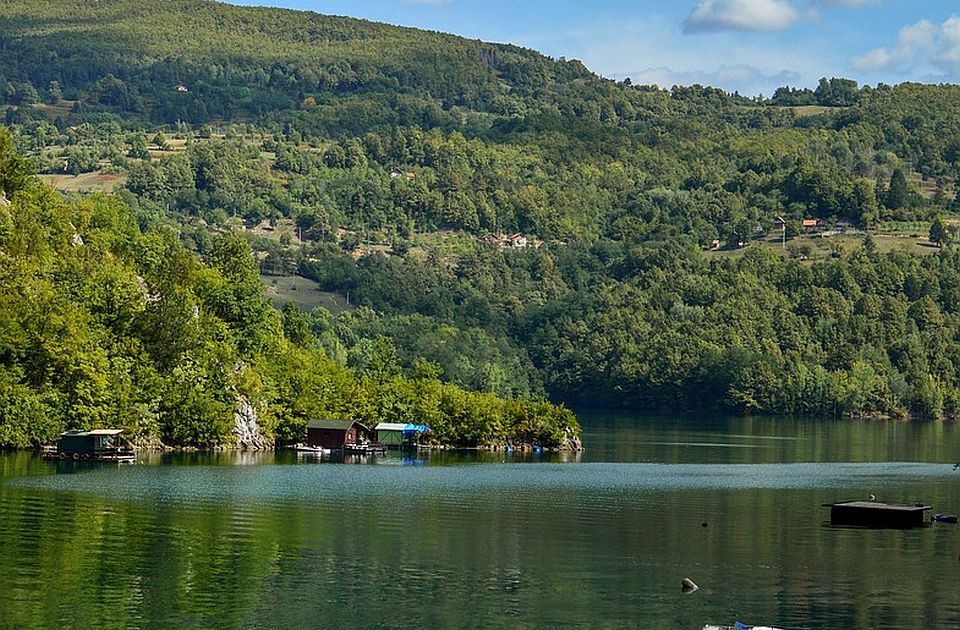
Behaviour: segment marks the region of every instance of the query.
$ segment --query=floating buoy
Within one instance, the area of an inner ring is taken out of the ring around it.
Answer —
[[[681,582],[682,592],[686,594],[692,593],[698,590],[700,588],[688,577],[684,577]]]

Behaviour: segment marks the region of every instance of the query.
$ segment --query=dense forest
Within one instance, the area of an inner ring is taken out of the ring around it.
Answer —
[[[0,128],[0,404],[0,445],[25,446],[53,439],[65,427],[125,426],[138,439],[178,445],[213,446],[232,442],[238,404],[257,411],[260,428],[269,438],[295,440],[303,435],[306,422],[319,417],[354,419],[373,425],[380,421],[429,423],[438,443],[469,446],[509,443],[560,446],[579,430],[571,412],[544,402],[504,400],[489,394],[467,392],[438,380],[439,367],[423,359],[408,370],[401,370],[392,341],[382,335],[371,340],[356,369],[345,369],[326,356],[299,310],[274,311],[265,300],[255,261],[245,240],[234,234],[219,234],[201,259],[184,248],[174,230],[162,225],[142,232],[129,208],[117,196],[95,196],[69,201],[31,177],[28,163],[13,152],[10,135]]]
[[[529,50],[361,21],[281,10],[241,8],[202,0],[33,3],[13,0],[0,5],[0,105],[18,148],[65,197],[63,208],[115,207],[144,240],[159,239],[207,276],[178,307],[194,304],[233,334],[230,361],[242,360],[265,397],[282,355],[266,356],[259,338],[309,356],[353,384],[390,382],[410,393],[427,382],[452,396],[480,396],[502,415],[533,405],[557,440],[564,412],[534,401],[543,396],[569,404],[787,414],[952,416],[960,414],[960,254],[954,245],[960,235],[960,86],[915,84],[862,86],[843,78],[824,79],[814,88],[782,87],[770,99],[748,98],[707,87],[640,86],[598,78],[576,61],[554,60]],[[338,299],[339,308],[314,307],[293,293],[280,313],[265,308],[257,274],[297,277]],[[183,361],[174,344],[140,339],[155,378],[170,378]],[[265,309],[258,320],[217,302],[226,290]],[[270,425],[278,435],[319,409],[300,409]],[[9,385],[43,391],[35,377],[16,371]],[[226,272],[217,264],[227,247],[240,271]],[[393,389],[370,386],[373,399]],[[147,264],[150,258],[131,254],[130,263]],[[90,187],[115,194],[89,197]]]

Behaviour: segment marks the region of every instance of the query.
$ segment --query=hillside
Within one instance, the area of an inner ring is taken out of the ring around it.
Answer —
[[[446,445],[477,446],[511,442],[558,446],[579,431],[572,413],[544,402],[505,400],[440,383],[437,366],[421,360],[411,370],[401,370],[392,341],[383,336],[372,339],[351,370],[327,358],[300,312],[290,308],[281,312],[270,309],[246,241],[233,234],[220,234],[202,259],[183,248],[172,225],[159,225],[141,231],[130,209],[117,197],[98,195],[80,201],[64,199],[29,175],[27,163],[12,151],[8,133],[0,128],[0,447],[35,445],[52,441],[64,428],[125,427],[137,440],[172,445],[209,447],[233,444],[236,414],[257,417],[264,439],[303,440],[307,421],[318,418],[355,419],[374,427],[378,422],[426,422],[434,429],[431,438]]]
[[[263,274],[306,277],[348,309],[315,309],[296,320],[311,334],[307,345],[343,369],[365,369],[378,338],[393,340],[398,366],[410,372],[427,359],[441,378],[470,390],[521,399],[545,394],[565,403],[765,413],[960,415],[960,301],[954,296],[960,265],[955,246],[960,236],[960,87],[947,85],[860,86],[846,79],[823,79],[815,90],[782,88],[770,99],[747,99],[703,86],[661,88],[603,81],[575,62],[558,62],[524,49],[316,14],[234,7],[196,0],[160,3],[127,0],[35,6],[18,0],[2,4],[5,118],[17,144],[52,183],[78,197],[113,186],[142,230],[174,229],[184,249],[208,258],[225,234],[248,242]]]
[[[46,91],[55,80],[66,99],[88,106],[171,123],[181,120],[199,123],[211,118],[231,118],[296,107],[309,95],[389,92],[432,99],[445,108],[458,106],[480,111],[505,112],[522,105],[524,99],[556,84],[596,80],[578,62],[558,63],[530,50],[357,20],[286,10],[237,7],[207,0],[129,0],[45,2],[14,0],[0,4],[0,71],[7,82],[28,83],[37,91]]]

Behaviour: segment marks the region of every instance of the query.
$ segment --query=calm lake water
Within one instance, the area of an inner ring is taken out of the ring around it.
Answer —
[[[928,502],[939,512],[960,513],[960,426],[955,424],[755,419],[681,419],[582,414],[586,451],[578,457],[528,454],[444,454],[343,463],[302,460],[291,454],[152,455],[132,466],[45,463],[24,452],[0,455],[0,627],[360,628],[525,628],[560,626],[700,628],[706,623],[774,624],[784,628],[960,628],[960,526],[936,525],[906,532],[829,527],[823,502],[874,495],[890,502]],[[697,593],[682,595],[679,582],[687,575],[701,586]]]

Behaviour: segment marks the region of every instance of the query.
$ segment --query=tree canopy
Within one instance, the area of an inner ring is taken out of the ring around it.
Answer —
[[[296,361],[277,351],[275,339],[284,338],[293,354],[319,352],[350,382],[423,384],[429,374],[479,395],[617,405],[707,407],[753,413],[956,414],[959,382],[952,366],[958,307],[952,293],[957,260],[951,244],[960,192],[960,86],[916,84],[861,86],[845,78],[823,78],[816,87],[782,87],[768,101],[701,86],[643,86],[597,78],[576,61],[550,59],[533,51],[355,20],[282,10],[242,8],[201,0],[44,3],[11,0],[0,6],[0,70],[5,117],[27,161],[0,147],[8,198],[21,197],[34,167],[52,181],[75,174],[117,182],[116,192],[144,240],[166,239],[154,267],[135,272],[164,299],[147,304],[132,330],[151,330],[140,342],[161,377],[177,373],[198,386],[179,393],[176,404],[188,409],[209,403],[214,415],[228,409],[190,392],[220,391],[225,384],[214,368],[240,356],[263,383],[256,357]],[[341,312],[287,308],[280,315],[264,305],[257,273],[306,277],[344,303]],[[203,339],[233,334],[230,354],[213,352],[182,362],[198,337],[190,323],[194,313],[213,326]],[[80,194],[58,204],[122,203]],[[20,221],[13,215],[0,224],[10,234]]]

